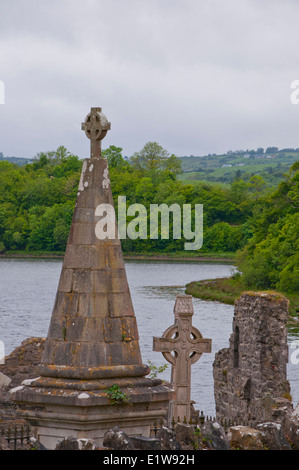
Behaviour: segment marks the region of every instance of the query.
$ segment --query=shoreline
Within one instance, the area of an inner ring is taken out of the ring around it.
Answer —
[[[185,286],[185,293],[191,295],[196,298],[209,301],[216,301],[230,305],[234,305],[236,299],[244,292],[252,291],[259,292],[259,289],[248,289],[248,287],[244,286],[240,278],[232,276],[225,278],[220,278],[197,281],[192,281]],[[271,292],[283,296],[289,300],[289,312],[290,316],[289,320],[289,324],[298,328],[299,324],[299,295],[295,293],[285,293],[272,290],[265,290],[262,292]]]
[[[123,254],[124,260],[159,261],[184,261],[191,262],[189,261],[202,262],[218,262],[232,264],[235,262],[233,257],[218,256],[214,254],[210,256],[206,254],[202,256],[185,256],[177,255],[143,254]],[[0,259],[24,258],[25,259],[64,259],[64,253],[59,254],[57,253],[18,253],[14,252],[12,253],[8,253],[0,254]]]

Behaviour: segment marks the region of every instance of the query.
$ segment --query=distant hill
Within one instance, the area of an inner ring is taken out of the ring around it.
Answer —
[[[247,180],[254,175],[261,175],[269,185],[276,184],[282,179],[284,174],[287,173],[292,164],[299,159],[299,149],[287,149],[279,150],[272,146],[271,150],[277,150],[273,152],[259,152],[254,151],[246,152],[228,152],[222,155],[210,154],[206,156],[189,156],[177,157],[181,160],[183,173],[178,178],[191,184],[197,181],[205,181],[223,183],[230,183],[237,177]]]
[[[264,151],[251,151],[238,151],[234,152],[230,151],[221,155],[211,154],[203,156],[185,156],[177,157],[181,160],[183,173],[179,175],[179,179],[188,183],[193,183],[200,181],[215,182],[225,184],[229,184],[238,177],[247,180],[254,175],[261,175],[269,185],[275,185],[282,180],[284,174],[287,173],[292,164],[299,159],[299,149],[279,149],[275,147],[270,147]],[[0,151],[0,161],[7,161],[19,166],[23,166],[34,161],[34,159],[11,156],[5,156]]]
[[[33,160],[34,159],[30,159],[21,157],[14,157],[16,156],[8,157],[4,157],[3,153],[1,151],[0,153],[0,161],[7,161],[11,163],[16,164],[20,166],[22,166],[32,162]]]

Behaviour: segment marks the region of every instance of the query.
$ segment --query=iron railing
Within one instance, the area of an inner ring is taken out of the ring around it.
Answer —
[[[17,424],[13,425],[9,424],[8,425],[0,424],[0,436],[6,440],[9,449],[17,450],[23,447],[24,445],[29,443],[32,436],[30,427],[29,425]]]
[[[174,430],[177,423],[181,423],[188,424],[201,427],[207,422],[218,422],[223,428],[226,434],[230,427],[240,425],[244,426],[248,426],[250,423],[244,420],[221,419],[217,420],[215,416],[211,416],[205,415],[203,411],[200,411],[198,416],[191,418],[188,422],[185,417],[182,421],[179,419],[176,421],[173,419],[170,423],[166,424],[163,420],[155,421],[151,427],[151,436],[156,437],[163,426],[171,430]]]

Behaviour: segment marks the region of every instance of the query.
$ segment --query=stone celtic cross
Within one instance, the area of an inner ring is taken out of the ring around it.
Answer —
[[[198,329],[192,326],[193,306],[191,295],[177,295],[174,309],[175,323],[164,332],[161,338],[153,338],[153,350],[162,353],[166,360],[172,364],[171,382],[175,392],[175,398],[172,402],[171,419],[178,420],[178,418],[182,421],[186,418],[187,422],[190,420],[191,400],[191,365],[198,361],[203,353],[211,353],[211,339],[204,339]]]
[[[90,152],[91,154],[91,158],[97,157],[101,157],[101,140],[107,135],[107,131],[111,129],[111,123],[107,120],[106,116],[102,112],[102,108],[98,107],[93,107],[95,108],[91,108],[91,112],[86,116],[84,123],[82,123],[82,130],[84,130],[86,135],[91,141],[91,148]]]

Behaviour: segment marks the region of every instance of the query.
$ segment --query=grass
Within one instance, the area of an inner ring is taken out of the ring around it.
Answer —
[[[236,254],[233,252],[211,252],[191,251],[172,252],[159,251],[155,252],[123,252],[124,258],[131,259],[144,259],[177,260],[179,259],[199,261],[201,260],[206,261],[216,261],[233,262]],[[64,256],[64,252],[60,251],[20,251],[15,250],[11,251],[7,251],[0,254],[0,257],[7,258],[19,257],[20,258],[61,258]]]
[[[227,304],[233,305],[235,300],[237,299],[246,288],[243,285],[240,280],[232,278],[221,278],[209,280],[199,281],[194,281],[186,285],[186,294],[206,300],[210,300],[217,301]]]
[[[237,276],[233,276],[229,278],[220,278],[211,280],[199,281],[195,281],[187,284],[185,293],[204,300],[209,300],[218,301],[227,304],[233,305],[235,301],[244,291],[248,291],[248,287],[244,285],[241,278]],[[294,293],[294,294],[278,292],[272,290],[268,292],[281,294],[288,299],[290,303],[289,306],[290,321],[294,321],[298,320],[299,310],[299,294]]]
[[[160,251],[154,252],[139,252],[141,253],[133,252],[123,252],[124,257],[140,257],[149,258],[172,259],[182,259],[180,258],[189,259],[196,259],[196,260],[201,258],[206,259],[217,260],[221,259],[233,262],[237,253],[231,252],[211,252],[191,251],[187,251],[173,252]]]

